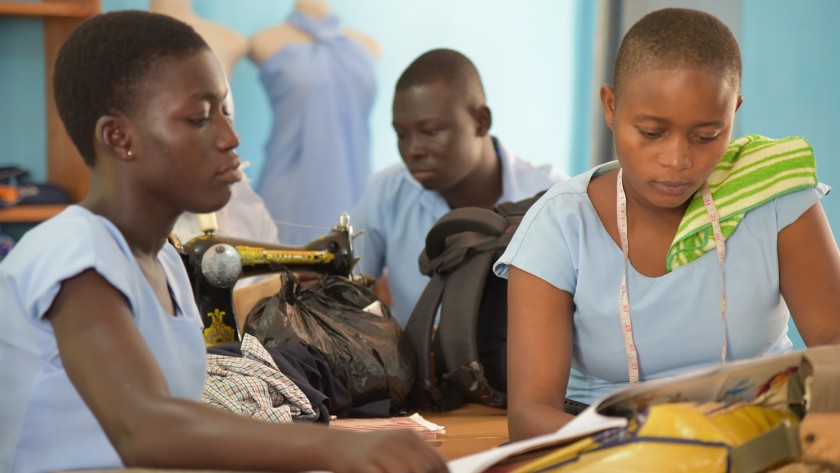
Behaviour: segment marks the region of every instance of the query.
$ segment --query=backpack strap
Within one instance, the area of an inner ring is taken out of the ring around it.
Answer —
[[[495,212],[504,217],[510,222],[518,224],[529,208],[547,192],[547,190],[543,190],[528,198],[514,202],[508,201],[500,203],[494,207]]]
[[[491,266],[496,255],[495,251],[486,250],[469,258],[453,272],[447,275],[446,287],[443,294],[438,336],[445,366],[448,372],[446,376],[462,389],[471,401],[485,404],[494,407],[506,407],[506,395],[489,384],[479,359],[477,336],[478,315],[486,280]]]
[[[490,210],[479,208],[462,208],[451,211],[439,219],[426,236],[426,246],[419,258],[420,272],[431,277],[408,319],[403,336],[414,350],[417,357],[416,387],[438,408],[449,410],[462,400],[451,399],[439,385],[435,369],[432,340],[435,318],[444,296],[446,287],[452,282],[451,274],[472,254],[473,248],[484,246],[493,241],[507,229],[507,219]],[[473,329],[458,336],[459,344],[465,339],[470,340],[472,359],[478,361],[478,353],[475,347],[475,320],[478,316],[476,307],[470,317],[473,321]],[[450,299],[458,293],[459,289],[449,291]],[[490,265],[486,261],[485,272]],[[479,288],[478,293],[479,299],[481,292]]]
[[[498,239],[508,228],[508,220],[491,210],[480,208],[460,208],[448,213],[433,226],[426,238],[426,246],[419,259],[420,271],[431,278],[410,316],[404,333],[417,355],[417,385],[437,407],[451,410],[453,402],[437,383],[437,373],[433,361],[432,331],[439,307],[451,304],[459,309],[443,309],[448,316],[441,312],[441,324],[437,334],[442,359],[437,362],[447,371],[456,370],[448,377],[463,393],[470,393],[470,399],[492,405],[505,405],[504,395],[491,388],[484,377],[478,358],[476,328],[481,295],[493,254],[489,249],[496,247]],[[460,285],[469,280],[469,287]],[[469,313],[469,317],[458,316]]]
[[[447,246],[447,239],[450,235],[454,235],[465,232],[473,232],[483,235],[498,236],[503,234],[509,225],[506,218],[491,210],[475,207],[466,207],[453,210],[442,217],[434,224],[427,235],[423,254],[430,261],[436,259],[446,250],[451,251],[452,245]],[[459,261],[448,264],[449,268],[430,269],[437,272],[441,272],[456,266]],[[463,242],[456,247],[466,249],[473,245],[469,242]],[[430,274],[423,268],[421,262],[421,273]]]
[[[502,203],[492,210],[475,207],[468,207],[452,210],[437,221],[427,234],[425,247],[419,258],[420,272],[431,278],[410,316],[403,335],[415,351],[417,360],[416,385],[436,407],[447,410],[462,402],[449,395],[438,383],[434,360],[433,330],[438,308],[442,306],[437,341],[441,371],[445,371],[444,380],[454,384],[473,401],[504,408],[507,395],[489,385],[479,359],[477,339],[479,311],[488,274],[497,251],[506,247],[516,226],[529,207],[541,196],[543,192],[518,202]]]
[[[816,413],[823,412],[840,412],[840,371],[840,345],[826,345],[811,348],[803,352],[803,357],[799,370],[799,375],[808,393],[809,399],[807,405],[808,412]]]
[[[439,274],[433,274],[410,316],[403,333],[403,337],[416,353],[416,367],[415,384],[429,399],[434,405],[439,407],[442,400],[442,394],[438,389],[435,368],[432,358],[432,334],[435,316],[442,297],[445,284],[444,278]],[[413,394],[415,398],[421,394]]]
[[[769,430],[731,449],[731,459],[732,471],[739,473],[758,473],[768,471],[801,459],[801,450],[799,442],[799,425],[782,422]]]

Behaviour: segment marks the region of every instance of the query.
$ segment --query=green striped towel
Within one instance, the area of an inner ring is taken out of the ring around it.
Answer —
[[[720,216],[720,225],[724,238],[729,238],[747,211],[785,194],[817,185],[815,158],[810,144],[803,137],[790,137],[776,140],[757,135],[748,135],[731,141],[723,157],[707,180]],[[705,208],[699,189],[690,202],[669,250],[666,260],[666,268],[670,271],[693,261],[707,252],[715,249],[715,243],[709,215]]]

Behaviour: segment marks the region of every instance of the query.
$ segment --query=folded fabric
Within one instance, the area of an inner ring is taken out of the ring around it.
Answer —
[[[313,347],[300,342],[290,342],[274,347],[264,347],[281,372],[297,385],[308,399],[318,415],[314,422],[329,424],[331,417],[346,418],[351,412],[352,399],[344,386],[333,376],[328,363],[323,354]],[[207,352],[211,354],[242,358],[241,342],[230,342],[218,344],[208,348]]]
[[[728,238],[734,231],[747,211],[760,206],[783,195],[817,185],[815,157],[811,145],[803,137],[790,137],[776,140],[757,135],[747,135],[731,142],[723,157],[707,180],[714,202],[719,214],[721,231],[724,238]],[[684,215],[666,258],[666,267],[669,272],[694,260],[716,247],[710,218],[699,190],[692,199]]]
[[[298,386],[280,371],[270,355],[259,341],[247,333],[243,338],[241,348],[242,358],[212,354],[207,354],[207,377],[202,402],[236,413],[272,422],[289,423],[299,420],[314,421],[318,416],[310,402]]]

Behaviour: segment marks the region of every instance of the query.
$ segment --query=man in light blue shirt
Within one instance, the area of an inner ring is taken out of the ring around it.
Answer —
[[[361,259],[359,269],[362,273],[380,278],[387,272],[387,290],[393,315],[404,327],[429,278],[418,271],[418,258],[425,245],[426,235],[435,222],[452,209],[463,207],[491,208],[500,202],[521,200],[547,188],[566,177],[548,165],[537,165],[521,160],[506,150],[499,140],[489,134],[492,119],[478,72],[468,58],[453,50],[439,49],[422,54],[408,67],[397,82],[393,105],[393,126],[398,138],[398,148],[403,161],[375,174],[368,183],[351,220],[356,230],[364,230],[364,236],[357,242],[356,251]]]

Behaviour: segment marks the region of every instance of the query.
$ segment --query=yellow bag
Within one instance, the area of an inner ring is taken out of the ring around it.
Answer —
[[[767,472],[776,468],[814,462],[840,462],[839,431],[836,426],[840,419],[840,345],[830,345],[759,359],[737,361],[709,370],[643,383],[620,390],[598,401],[568,425],[556,432],[464,459],[458,465],[471,473],[486,471],[498,473],[589,472],[702,472],[752,473]]]
[[[582,473],[587,472],[729,472],[731,448],[740,445],[782,423],[798,423],[799,419],[793,413],[778,409],[745,404],[728,405],[717,403],[673,403],[655,405],[631,420],[626,428],[608,430],[563,447],[517,469],[512,473],[529,473],[551,471]]]

